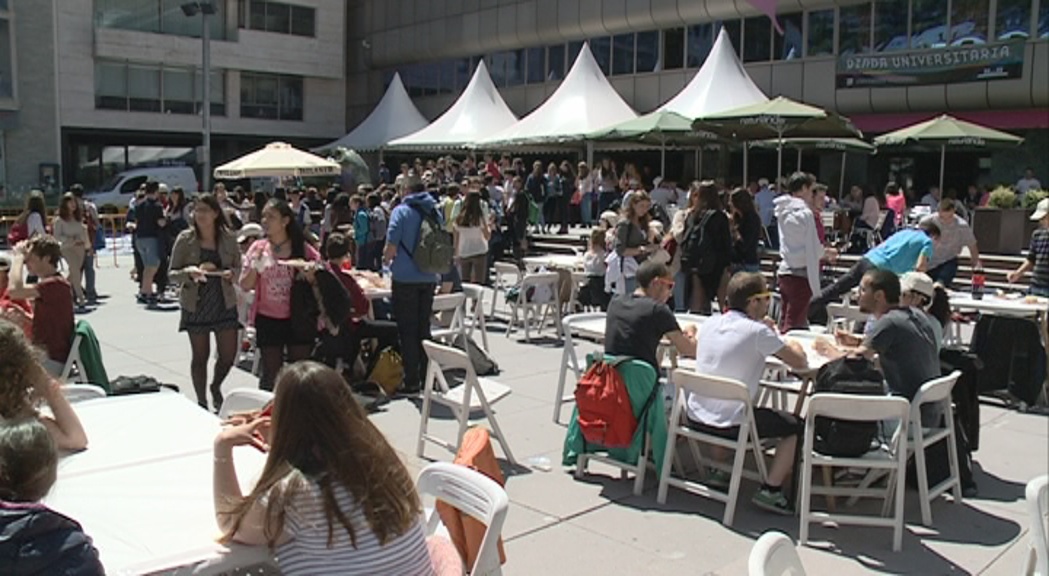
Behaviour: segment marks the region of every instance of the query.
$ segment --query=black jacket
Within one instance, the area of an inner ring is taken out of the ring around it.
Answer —
[[[96,549],[78,523],[40,504],[23,504],[0,501],[0,572],[8,576],[93,576],[105,574]]]

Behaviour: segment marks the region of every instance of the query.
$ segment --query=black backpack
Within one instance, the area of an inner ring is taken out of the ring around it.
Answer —
[[[815,384],[815,393],[829,393],[880,396],[886,395],[882,374],[876,369],[873,363],[865,358],[857,358],[843,357],[826,364],[818,371]],[[841,457],[858,457],[868,452],[879,433],[879,424],[875,422],[861,422],[825,417],[817,417],[815,421],[815,449],[822,454]]]
[[[681,269],[699,275],[709,274],[714,270],[716,263],[716,257],[710,240],[705,238],[704,230],[715,211],[709,209],[699,222],[688,226],[679,248],[681,256]]]

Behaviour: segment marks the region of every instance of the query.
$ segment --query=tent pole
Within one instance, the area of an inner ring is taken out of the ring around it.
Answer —
[[[702,180],[703,174],[703,154],[702,147],[698,147],[695,152],[697,169],[697,180]]]
[[[665,161],[666,143],[665,137],[661,139],[661,161],[660,176],[666,177]]]
[[[593,142],[588,140],[586,143],[586,161],[587,165],[593,169],[594,165],[594,146]]]
[[[802,149],[799,147],[797,151],[797,171],[802,171]]]
[[[749,181],[748,178],[748,157],[749,147],[747,142],[743,142],[743,185],[746,186]]]
[[[838,191],[838,197],[839,203],[843,196],[843,190],[845,183],[845,171],[846,167],[847,151],[842,152],[841,170],[840,179],[840,183]]]
[[[778,150],[777,167],[777,171],[775,179],[777,183],[777,190],[779,190],[778,184],[782,176],[782,161],[783,147],[782,128],[777,129],[778,135]]]
[[[944,193],[944,182],[945,162],[945,158],[946,144],[942,145],[941,146],[940,171],[939,188],[942,198]]]

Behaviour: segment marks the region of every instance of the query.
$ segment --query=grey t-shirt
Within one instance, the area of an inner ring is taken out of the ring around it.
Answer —
[[[953,223],[945,223],[938,213],[922,218],[922,222],[929,221],[935,223],[940,230],[940,241],[934,244],[934,253],[928,265],[929,269],[937,267],[952,259],[957,258],[965,247],[975,244],[976,240],[972,229],[962,217],[955,215]]]
[[[890,311],[877,320],[865,339],[865,345],[879,354],[879,359],[886,382],[891,393],[912,400],[923,384],[941,375],[938,351],[939,347],[931,318],[923,312],[907,308],[898,308]]]

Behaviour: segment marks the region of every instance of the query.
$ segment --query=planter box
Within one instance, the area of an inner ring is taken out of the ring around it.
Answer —
[[[973,228],[981,253],[1012,255],[1019,255],[1022,249],[1026,247],[1030,237],[1027,226],[1029,211],[1022,209],[1001,210],[990,208],[979,208],[974,211],[973,218]]]

